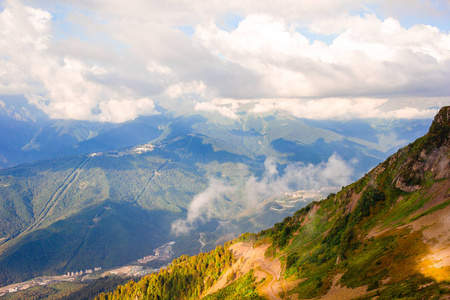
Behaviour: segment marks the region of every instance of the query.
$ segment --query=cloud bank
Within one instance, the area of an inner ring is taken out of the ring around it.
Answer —
[[[140,97],[124,84],[115,85],[113,82],[103,83],[103,79],[111,75],[111,71],[96,64],[90,64],[87,57],[80,59],[69,54],[59,55],[56,51],[58,42],[54,42],[52,15],[46,11],[25,6],[16,1],[7,1],[6,7],[0,14],[0,65],[3,70],[0,74],[0,94],[24,94],[30,102],[34,104],[48,114],[51,118],[72,119],[81,119],[111,122],[122,122],[133,119],[140,115],[150,115],[155,113],[153,101],[146,97]],[[67,46],[73,46],[70,42]]]
[[[221,29],[212,21],[197,26],[194,36],[194,40],[215,55],[242,66],[258,75],[265,87],[265,93],[274,97],[328,97],[343,94],[351,96],[364,95],[379,95],[383,93],[401,94],[422,93],[448,94],[450,89],[444,84],[449,74],[450,60],[449,48],[450,42],[450,35],[430,26],[418,25],[408,29],[403,28],[397,20],[390,18],[383,20],[372,14],[348,18],[343,26],[345,30],[336,37],[330,45],[320,41],[311,41],[297,30],[295,24],[289,24],[283,19],[267,15],[250,15],[240,22],[238,27],[230,32]]]
[[[250,111],[257,114],[264,113],[276,110],[289,113],[298,118],[315,119],[336,119],[340,120],[351,119],[388,118],[411,119],[420,119],[431,118],[437,113],[437,109],[430,108],[428,109],[422,109],[411,107],[406,107],[399,109],[394,109],[387,111],[380,107],[388,102],[387,99],[353,98],[324,98],[326,99],[304,101],[300,100],[284,99],[280,99],[277,101],[259,101]]]
[[[232,119],[237,118],[235,106],[214,104],[214,99],[229,99],[238,103],[245,99],[258,101],[255,112],[269,109],[291,111],[294,116],[315,118],[320,106],[331,105],[338,110],[331,117],[340,118],[344,115],[356,117],[415,118],[430,117],[435,106],[450,104],[450,87],[447,83],[450,73],[450,24],[447,19],[450,5],[447,1],[394,1],[349,0],[327,1],[210,1],[147,2],[129,0],[125,6],[122,1],[64,1],[8,0],[0,3],[0,95],[24,95],[51,117],[116,122],[121,122],[156,113],[155,105],[182,113],[187,109],[217,113]],[[396,102],[410,98],[425,104],[420,107],[412,103],[393,112]],[[385,111],[378,112],[378,105],[383,105]]]

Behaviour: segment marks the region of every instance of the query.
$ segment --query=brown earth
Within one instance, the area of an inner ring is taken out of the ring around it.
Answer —
[[[361,198],[362,192],[358,194],[357,194],[352,191],[351,196],[349,194],[350,202],[346,205],[345,210],[345,214],[347,214],[353,212],[356,207],[359,200]]]
[[[338,282],[343,275],[344,274],[338,274],[334,277],[333,282],[333,284],[329,291],[323,296],[319,299],[330,300],[337,300],[335,299],[343,300],[352,299],[366,294],[367,292],[367,286],[368,285],[352,289],[353,288],[350,288],[341,286]]]
[[[266,295],[270,299],[281,299],[277,294],[283,290],[279,281],[281,272],[281,262],[277,259],[266,259],[264,254],[269,245],[262,245],[254,248],[252,243],[245,243],[241,242],[233,245],[230,248],[236,259],[236,261],[218,280],[204,295],[209,295],[219,290],[238,278],[246,274],[251,270],[254,270],[254,276],[256,277],[256,281],[259,282],[265,278],[265,282],[257,289],[262,296]],[[236,274],[236,278],[229,282],[229,277],[233,272]]]

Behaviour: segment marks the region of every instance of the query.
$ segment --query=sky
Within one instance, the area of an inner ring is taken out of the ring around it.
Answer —
[[[159,114],[165,111],[180,114],[206,111],[236,120],[240,111],[262,115],[278,110],[300,118],[321,119],[390,118],[432,118],[439,107],[450,104],[450,0],[360,0],[281,0],[277,1],[231,0],[225,1],[173,0],[165,1],[143,0],[8,0],[0,2],[0,96],[21,95],[52,118],[86,120],[118,123],[132,120],[141,115]]]

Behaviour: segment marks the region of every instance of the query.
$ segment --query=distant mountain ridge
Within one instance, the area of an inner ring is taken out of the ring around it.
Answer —
[[[0,101],[0,169],[44,159],[114,150],[144,144],[156,139],[164,139],[165,128],[183,123],[190,129],[221,142],[220,146],[227,146],[229,141],[233,141],[233,146],[238,145],[241,140],[247,148],[245,155],[260,155],[277,154],[271,148],[282,149],[288,142],[291,149],[298,148],[302,152],[302,146],[314,147],[318,138],[327,143],[346,140],[346,147],[362,147],[370,151],[369,155],[382,160],[395,149],[407,142],[415,139],[424,134],[431,120],[396,120],[384,121],[378,120],[328,121],[300,120],[278,112],[265,116],[242,113],[237,120],[225,122],[216,121],[215,116],[206,113],[202,116],[172,116],[166,113],[145,117],[140,117],[135,120],[119,124],[71,120],[51,120],[44,113],[28,103],[25,98],[4,96]],[[280,134],[280,130],[287,131]],[[317,147],[324,147],[320,143]],[[293,159],[299,159],[294,155]]]
[[[443,107],[438,113],[426,135],[398,151],[359,180],[324,200],[311,203],[273,227],[256,234],[246,234],[221,248],[195,257],[183,257],[173,261],[171,265],[158,273],[147,276],[137,283],[131,282],[112,293],[99,295],[96,299],[264,299],[447,299],[450,295],[450,158],[450,107]]]

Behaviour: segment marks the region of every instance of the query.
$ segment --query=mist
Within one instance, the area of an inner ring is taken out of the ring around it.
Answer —
[[[276,162],[274,158],[267,158],[265,162],[265,171],[261,179],[259,179],[253,176],[248,179],[246,183],[246,193],[248,204],[252,206],[256,205],[263,200],[281,193],[294,191],[303,189],[308,190],[319,190],[328,187],[341,187],[350,183],[354,170],[352,166],[353,163],[344,161],[339,155],[333,154],[327,161],[316,165],[311,164],[307,164],[300,162],[288,165],[282,174],[278,171]]]
[[[265,171],[260,179],[254,176],[250,176],[245,184],[245,199],[241,200],[249,207],[253,207],[260,203],[266,199],[287,192],[293,192],[301,189],[318,191],[324,188],[336,187],[337,189],[350,183],[354,171],[352,167],[353,162],[346,162],[338,154],[333,154],[328,160],[317,165],[300,163],[289,164],[281,174],[277,167],[277,163],[275,158],[267,158],[264,163]],[[171,226],[171,232],[177,236],[187,234],[196,228],[199,224],[207,222],[211,219],[211,214],[210,210],[216,199],[222,196],[227,192],[232,192],[238,188],[234,187],[216,178],[209,178],[209,183],[207,188],[202,192],[195,196],[189,206],[186,219],[179,219],[173,222]]]
[[[173,222],[171,227],[172,233],[177,236],[188,233],[192,230],[196,228],[196,225],[200,222],[204,222],[209,221],[211,217],[210,211],[211,205],[215,202],[213,201],[224,194],[224,193],[233,189],[231,186],[218,179],[214,178],[209,178],[209,184],[206,190],[196,195],[193,199],[189,206],[187,215],[186,219],[179,219]]]

